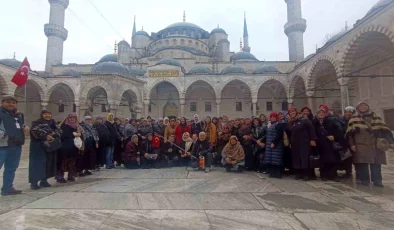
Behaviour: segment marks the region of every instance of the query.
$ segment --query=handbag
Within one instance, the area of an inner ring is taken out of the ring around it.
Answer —
[[[314,147],[312,149],[315,154],[310,155],[309,160],[309,168],[313,169],[316,168],[320,168],[321,164],[320,166],[320,156],[317,151],[317,149],[318,148]]]
[[[50,141],[46,141],[42,142],[41,146],[42,146],[43,149],[47,152],[53,152],[61,148],[62,147],[62,143],[61,143],[60,139],[56,138],[54,138]]]
[[[340,151],[344,149],[338,142],[333,141],[332,144],[333,149],[335,152]]]
[[[347,149],[339,152],[341,159],[341,161],[343,161],[353,156],[350,150]]]
[[[376,148],[384,152],[388,151],[390,147],[389,142],[384,138],[380,138],[376,137]],[[372,130],[372,125],[368,122],[366,120],[362,119],[367,126]]]

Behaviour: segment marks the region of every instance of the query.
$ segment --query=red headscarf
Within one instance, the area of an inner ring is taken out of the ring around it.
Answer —
[[[290,111],[295,111],[297,114],[297,108],[293,107],[289,107],[291,108],[288,108],[288,113],[292,112]]]
[[[269,117],[270,117],[271,120],[271,117],[275,117],[277,122],[279,119],[279,117],[277,113],[275,112],[271,112]]]
[[[329,114],[329,107],[325,104],[323,104],[319,106],[319,110],[322,106],[324,108],[321,108],[325,111],[325,115],[328,116]]]

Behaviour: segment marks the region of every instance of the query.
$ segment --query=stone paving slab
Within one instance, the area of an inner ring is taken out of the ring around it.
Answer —
[[[25,208],[66,209],[114,209],[124,210],[149,209],[166,209],[193,210],[202,209],[206,210],[213,209],[244,210],[257,209],[264,209],[251,193],[164,193],[94,193],[72,192],[59,192],[51,195],[35,202],[26,205]]]
[[[330,195],[329,197],[354,210],[356,210],[359,212],[383,212],[387,211],[390,212],[394,212],[394,201],[381,197],[375,197],[369,196],[365,197],[357,196],[346,196]]]
[[[96,178],[117,179],[123,178],[144,179],[183,179],[187,177],[188,173],[185,167],[161,168],[163,169],[143,169],[129,170],[119,167],[115,169],[104,169],[100,171],[92,173],[94,174],[88,177],[92,178]]]
[[[296,213],[295,216],[307,227],[311,230],[390,230],[394,229],[394,217],[393,213],[388,212],[388,213],[327,213]]]
[[[2,214],[21,207],[27,204],[52,194],[53,193],[27,193],[16,196],[0,196],[0,214]],[[1,225],[0,228],[1,230]]]
[[[229,178],[227,181],[220,178],[216,179],[120,179],[106,180],[89,186],[81,191],[86,192],[131,192],[160,192],[164,193],[179,192],[199,193],[212,192],[221,193],[238,192],[280,192],[280,190],[265,180],[262,180],[258,178]]]
[[[303,212],[356,212],[351,209],[329,197],[317,192],[305,192],[303,193],[258,193],[254,194],[255,196],[260,202],[265,209],[278,212],[292,213]]]

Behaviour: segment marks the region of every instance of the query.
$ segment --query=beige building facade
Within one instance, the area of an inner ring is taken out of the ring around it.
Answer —
[[[75,112],[81,117],[87,115],[104,116],[111,111],[121,118],[146,116],[161,117],[172,115],[189,117],[198,113],[201,117],[229,115],[229,117],[250,116],[285,110],[290,106],[301,108],[307,106],[315,110],[320,104],[325,103],[338,112],[348,105],[355,105],[359,100],[364,100],[394,128],[388,119],[394,115],[394,0],[381,0],[361,19],[356,24],[333,37],[322,47],[312,54],[304,58],[303,35],[306,29],[306,20],[302,18],[301,0],[286,0],[288,12],[288,21],[285,26],[285,33],[289,39],[289,61],[276,62],[260,61],[252,54],[252,49],[249,43],[246,18],[244,25],[243,44],[238,52],[230,51],[229,35],[222,28],[216,28],[209,32],[195,24],[185,21],[172,24],[155,33],[134,30],[130,43],[124,40],[118,43],[118,53],[103,56],[96,64],[62,64],[63,46],[69,32],[64,28],[65,12],[70,0],[49,0],[51,13],[49,23],[45,25],[45,33],[48,38],[47,57],[45,71],[30,71],[28,83],[23,87],[16,87],[10,80],[21,63],[14,59],[0,59],[0,95],[15,95],[20,100],[19,109],[26,114],[26,120],[28,124],[39,116],[41,109],[48,109],[52,111],[56,120],[63,120],[69,112]],[[27,94],[26,101],[24,97],[25,86]]]

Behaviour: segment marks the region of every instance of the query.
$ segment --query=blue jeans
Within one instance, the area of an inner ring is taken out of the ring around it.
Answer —
[[[106,167],[112,167],[114,166],[113,161],[114,146],[108,146],[106,150]]]
[[[1,189],[2,192],[6,192],[11,188],[13,187],[13,183],[15,176],[15,172],[19,165],[22,150],[22,146],[15,146],[11,147],[0,147],[0,170],[4,164],[3,182],[3,186]]]

